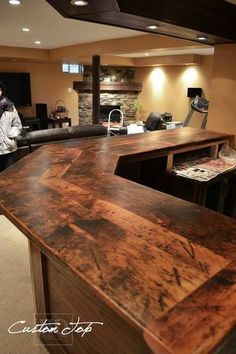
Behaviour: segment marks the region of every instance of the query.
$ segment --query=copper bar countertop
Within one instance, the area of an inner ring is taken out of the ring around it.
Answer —
[[[7,217],[45,254],[77,277],[87,286],[91,286],[99,298],[129,322],[141,330],[148,347],[155,353],[187,354],[192,353],[210,353],[221,345],[232,332],[236,321],[236,221],[230,218],[192,203],[168,195],[115,175],[118,162],[158,155],[164,155],[175,150],[196,147],[229,139],[229,135],[191,128],[185,128],[134,135],[106,138],[85,139],[57,144],[45,145],[0,174],[0,210]]]

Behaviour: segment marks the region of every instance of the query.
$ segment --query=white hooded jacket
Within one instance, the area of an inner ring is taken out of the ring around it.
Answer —
[[[17,112],[14,106],[9,110],[4,112],[3,112],[1,117],[0,118],[0,155],[1,155],[13,152],[17,150],[17,148],[16,137],[21,134],[22,126],[21,121]]]

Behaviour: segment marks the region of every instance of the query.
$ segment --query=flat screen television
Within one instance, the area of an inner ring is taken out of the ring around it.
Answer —
[[[201,97],[202,93],[202,88],[188,88],[187,91],[187,97],[194,98],[197,96]]]
[[[30,74],[28,73],[9,73],[3,72],[5,73],[0,73],[0,81],[2,81],[6,86],[6,90],[7,96],[14,104],[17,107],[32,106],[31,95]]]

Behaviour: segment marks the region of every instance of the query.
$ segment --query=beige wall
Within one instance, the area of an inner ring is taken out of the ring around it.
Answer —
[[[235,99],[236,85],[236,68],[235,64],[236,52],[236,44],[230,45],[220,45],[216,46],[215,55],[203,57],[202,64],[198,66],[176,66],[154,67],[140,67],[136,68],[136,81],[144,83],[142,92],[139,96],[139,100],[142,105],[142,111],[139,118],[144,120],[151,111],[168,112],[172,112],[174,120],[183,120],[189,111],[191,99],[188,99],[186,95],[187,87],[203,87],[205,97],[210,98],[210,105],[207,128],[211,130],[236,134],[236,103]],[[48,107],[48,114],[54,109],[57,100],[63,100],[69,110],[69,115],[72,119],[72,125],[78,125],[78,94],[72,89],[71,93],[68,92],[68,88],[72,88],[73,82],[82,80],[81,76],[77,75],[62,74],[60,64],[13,62],[1,62],[0,64],[0,71],[11,72],[30,72],[31,76],[32,107],[26,108],[20,110],[26,116],[35,116],[35,103],[47,103]],[[193,126],[199,126],[197,114],[193,122]]]
[[[63,100],[65,103],[69,111],[69,115],[72,119],[72,125],[78,125],[78,96],[77,92],[73,90],[73,81],[81,81],[81,75],[62,74],[61,69],[61,65],[59,64],[24,63],[4,62],[0,62],[0,72],[29,72],[31,77],[31,85],[32,107],[22,108],[18,110],[23,113],[25,117],[35,116],[35,103],[46,103],[48,106],[48,114],[54,109],[57,100]],[[72,90],[72,92],[68,92],[68,88]]]
[[[211,86],[211,93],[210,97],[211,103],[209,112],[207,128],[215,131],[228,133],[236,135],[236,65],[236,44],[228,45],[217,45],[215,49],[213,72]]]
[[[190,108],[191,99],[187,98],[187,87],[199,87],[203,88],[204,95],[207,99],[209,97],[210,83],[212,71],[213,60],[213,56],[204,56],[201,65],[197,66],[177,66],[155,67],[144,67],[136,68],[136,81],[143,83],[143,89],[139,96],[139,100],[142,105],[142,111],[141,120],[145,119],[151,111],[156,111],[161,113],[166,112],[171,112],[173,116],[173,120],[179,120],[183,121],[187,114]],[[197,113],[193,122],[193,126],[199,126],[198,117]]]

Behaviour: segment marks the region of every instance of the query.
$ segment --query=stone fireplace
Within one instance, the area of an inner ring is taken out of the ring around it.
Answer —
[[[111,110],[115,108],[122,110],[124,117],[124,124],[127,125],[130,123],[135,121],[135,113],[134,104],[138,101],[138,96],[142,89],[142,84],[136,83],[134,75],[134,68],[115,68],[106,66],[101,68],[100,96],[101,118],[100,122],[101,122],[108,118],[108,115]],[[83,78],[83,82],[74,82],[73,88],[78,92],[79,120],[79,125],[92,124],[92,86],[91,67],[85,67],[85,73]],[[114,112],[114,119],[120,114]],[[106,105],[106,113],[103,112]]]
[[[105,122],[108,121],[109,114],[112,110],[116,109],[120,110],[120,105],[100,105],[100,120],[101,122]],[[115,111],[112,115],[111,119],[120,121],[120,113],[117,111]]]

